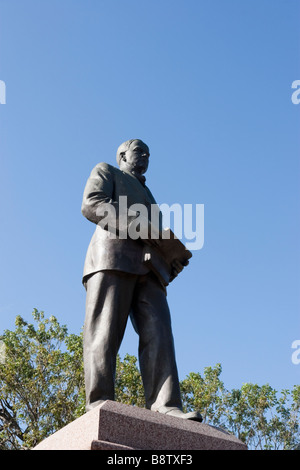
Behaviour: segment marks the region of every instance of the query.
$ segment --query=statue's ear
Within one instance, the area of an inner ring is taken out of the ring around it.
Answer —
[[[125,152],[121,152],[120,155],[120,160],[126,162],[126,156]]]

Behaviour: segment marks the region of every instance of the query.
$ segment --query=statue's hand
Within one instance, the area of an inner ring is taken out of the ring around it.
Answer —
[[[183,264],[176,259],[175,259],[172,264],[172,272],[170,281],[171,281],[177,277],[179,273],[183,270],[184,266],[187,266],[189,263],[188,259],[184,264]]]

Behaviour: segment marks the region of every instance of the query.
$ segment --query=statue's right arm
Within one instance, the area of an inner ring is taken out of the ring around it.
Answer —
[[[105,163],[100,163],[94,167],[87,181],[84,191],[81,209],[82,214],[89,220],[97,224],[101,219],[99,208],[100,205],[107,204],[115,204],[112,198],[113,194],[114,184],[112,172],[109,166]]]
[[[119,233],[123,232],[126,233],[129,225],[138,215],[133,211],[128,212],[127,205],[121,207],[120,202],[114,199],[114,192],[115,169],[111,166],[105,163],[100,163],[93,169],[87,182],[84,192],[81,210],[83,215],[92,222],[99,225],[104,229]]]

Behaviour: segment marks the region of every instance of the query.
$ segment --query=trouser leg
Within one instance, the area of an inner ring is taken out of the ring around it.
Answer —
[[[86,297],[86,314],[85,318],[83,343],[86,396],[86,409],[88,410],[96,406],[104,400],[114,400],[114,384],[116,364],[116,358],[124,333],[130,309],[134,287],[136,282],[137,276],[129,274],[125,275],[117,271],[104,271],[95,273],[87,280],[86,287],[87,292]]]
[[[157,280],[152,274],[148,274],[139,278],[136,285],[133,298],[132,316],[135,327],[139,335],[139,360],[145,393],[146,403],[147,408],[154,410],[162,409],[164,407],[175,407],[182,408],[178,376],[171,323],[170,313],[165,293]]]

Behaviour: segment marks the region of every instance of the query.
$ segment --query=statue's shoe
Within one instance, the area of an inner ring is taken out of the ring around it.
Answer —
[[[183,419],[196,421],[200,422],[204,421],[201,415],[198,411],[196,411],[185,413],[179,408],[175,407],[163,407],[157,410],[157,411],[168,416],[169,416],[177,417]]]

